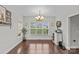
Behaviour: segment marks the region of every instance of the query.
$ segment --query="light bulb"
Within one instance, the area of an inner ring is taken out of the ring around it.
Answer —
[[[40,18],[40,16],[37,17]]]
[[[40,19],[44,19],[44,17],[42,15]]]
[[[38,19],[40,18],[36,17],[34,18]]]

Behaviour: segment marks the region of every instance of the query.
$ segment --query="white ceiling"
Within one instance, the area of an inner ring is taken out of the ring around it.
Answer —
[[[41,11],[41,15],[46,16],[64,16],[65,14],[65,16],[75,13],[79,12],[79,6],[77,5],[7,5],[6,7],[11,10],[15,10],[18,14],[20,14],[24,16],[35,16],[39,14],[39,9]]]

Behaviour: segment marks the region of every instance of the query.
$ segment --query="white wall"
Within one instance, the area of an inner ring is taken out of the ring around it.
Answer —
[[[12,15],[12,25],[10,30],[10,26],[0,26],[0,53],[7,53],[19,43],[20,43],[22,39],[18,39],[17,36],[16,32],[17,34],[17,21],[19,18],[19,16],[21,20],[22,19],[20,15],[18,15],[15,11],[17,10],[13,10],[11,7],[5,6],[7,9],[11,11]]]

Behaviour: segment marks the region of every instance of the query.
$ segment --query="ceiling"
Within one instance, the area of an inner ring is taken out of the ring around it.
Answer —
[[[77,5],[5,5],[8,9],[13,10],[14,10],[19,14],[23,16],[35,16],[39,14],[39,10],[40,10],[40,14],[44,16],[65,16],[75,13],[79,12],[79,6]]]

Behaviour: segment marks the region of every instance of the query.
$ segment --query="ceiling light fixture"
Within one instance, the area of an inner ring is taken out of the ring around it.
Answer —
[[[44,18],[45,17],[40,15],[40,9],[39,11],[39,15],[34,18],[38,21],[42,21]]]

